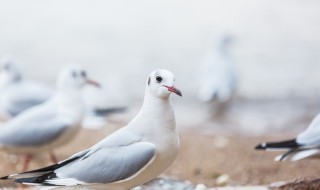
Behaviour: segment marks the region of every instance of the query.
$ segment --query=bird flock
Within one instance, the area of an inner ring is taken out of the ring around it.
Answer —
[[[32,81],[25,78],[14,59],[3,59],[0,66],[0,117],[3,122],[0,125],[0,151],[17,155],[23,160],[22,167],[22,173],[8,175],[0,178],[0,180],[12,179],[17,183],[54,188],[64,186],[81,186],[94,189],[112,189],[119,190],[130,189],[150,181],[158,176],[174,162],[179,150],[179,136],[177,131],[174,110],[169,98],[172,93],[182,98],[182,93],[175,84],[175,78],[172,72],[164,69],[156,69],[146,78],[144,98],[141,108],[137,115],[125,126],[112,133],[93,146],[79,152],[75,153],[65,160],[59,161],[55,155],[54,150],[69,143],[78,133],[85,117],[88,113],[96,115],[105,116],[112,113],[125,111],[125,107],[111,108],[96,108],[86,106],[82,91],[85,86],[90,85],[101,89],[99,82],[93,80],[84,68],[75,64],[69,65],[62,69],[56,80],[56,89],[37,81]],[[232,40],[230,36],[222,36],[215,44],[214,48],[210,49],[204,57],[199,77],[198,99],[202,102],[213,102],[223,105],[229,104],[236,92],[238,84],[238,76],[228,47]],[[320,114],[311,123],[309,127],[295,138],[283,141],[262,143],[256,146],[256,150],[284,151],[284,153],[276,157],[276,161],[290,160],[295,161],[319,155],[320,139]],[[48,153],[52,164],[44,168],[28,171],[28,166],[34,156],[41,153]],[[218,110],[223,109],[218,106]]]
[[[0,179],[14,179],[18,183],[55,187],[64,186],[85,186],[89,188],[100,189],[110,188],[115,189],[129,189],[145,183],[160,175],[176,158],[179,148],[179,138],[176,127],[174,111],[169,99],[171,93],[182,96],[181,92],[175,85],[175,77],[170,71],[162,69],[154,70],[147,79],[143,104],[140,111],[132,121],[120,129],[86,150],[76,153],[60,163],[53,152],[56,148],[66,144],[74,138],[79,130],[86,111],[81,89],[88,84],[100,88],[100,84],[90,78],[85,69],[78,65],[69,65],[62,70],[57,78],[56,91],[34,82],[32,83],[24,79],[13,61],[5,61],[2,66],[1,72],[3,91],[7,91],[1,102],[7,102],[1,109],[3,113],[3,118],[8,119],[1,125],[0,140],[0,150],[23,157],[23,173],[6,176]],[[48,151],[53,165],[33,171],[27,171],[29,163],[34,155]],[[103,115],[110,112],[117,112],[124,108],[112,109],[95,110]],[[36,88],[32,95],[21,93],[23,91],[31,91]],[[12,98],[12,97],[17,91],[21,92]],[[48,93],[42,94],[43,89]]]

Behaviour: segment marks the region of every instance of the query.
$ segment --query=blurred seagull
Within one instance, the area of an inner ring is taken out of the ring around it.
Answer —
[[[120,104],[116,97],[112,97],[112,95],[105,85],[101,85],[101,87],[99,88],[93,88],[89,86],[84,89],[83,92],[85,105],[87,109],[87,115],[94,116],[105,117],[111,114],[116,113],[122,112],[126,111],[126,107],[121,104],[122,102]],[[117,97],[119,96],[118,94]]]
[[[40,82],[36,81],[27,80],[23,78],[20,70],[17,63],[14,59],[10,57],[5,57],[0,65],[0,118],[6,120],[16,116],[22,112],[32,107],[43,103],[49,99],[54,95],[55,91],[51,88]],[[98,102],[98,105],[90,105],[94,102],[100,97],[104,95],[101,90],[95,90],[92,96],[84,96],[85,103],[89,102],[89,104],[85,104],[86,108],[86,121],[88,117],[90,122],[82,123],[87,126],[92,125],[93,118],[99,121],[104,121],[108,116],[112,114],[124,112],[126,109],[126,107],[113,107],[105,106],[101,105],[101,101]],[[100,125],[106,122],[98,122]]]
[[[46,101],[54,95],[54,90],[43,84],[39,82],[32,81],[24,79],[17,65],[16,61],[11,58],[5,58],[0,65],[0,115],[5,119],[13,117],[19,114],[29,108],[42,103]]]
[[[237,83],[237,79],[235,67],[229,54],[228,47],[231,41],[231,37],[226,35],[221,36],[223,37],[219,37],[214,48],[215,49],[210,49],[210,51],[205,55],[200,73],[200,87],[198,95],[199,100],[203,102],[216,101],[224,103],[230,100],[236,89]]]
[[[80,185],[95,189],[97,188],[118,190],[129,189],[147,182],[155,178],[171,165],[177,155],[179,147],[179,137],[176,128],[174,111],[169,100],[170,93],[174,93],[182,97],[181,93],[174,85],[174,76],[170,71],[164,70],[156,70],[150,74],[146,84],[144,101],[141,109],[137,116],[126,126],[113,133],[92,147],[76,154],[57,164],[36,170],[19,174],[14,174],[1,179],[14,178],[16,182],[33,185],[51,186],[75,186]]]
[[[127,107],[109,107],[111,108],[106,108],[98,109],[100,108],[91,109],[87,109],[87,111],[81,125],[82,125],[82,128],[89,129],[99,129],[103,127],[107,126],[109,117],[114,114],[119,114],[123,113],[127,111]]]
[[[287,160],[296,161],[309,157],[319,156],[320,154],[320,114],[318,114],[313,120],[307,129],[298,135],[296,138],[288,140],[277,142],[269,142],[260,144],[255,147],[256,150],[279,151],[287,151],[287,152],[283,154],[276,157],[274,161],[282,161]]]
[[[32,155],[44,151],[49,151],[52,161],[56,163],[56,159],[52,151],[55,148],[65,144],[73,138],[78,130],[83,116],[84,108],[81,91],[82,86],[88,83],[98,86],[96,82],[92,81],[87,78],[85,70],[76,65],[70,65],[62,71],[59,75],[57,83],[57,92],[51,99],[44,103],[29,109],[1,126],[0,139],[0,149],[17,154],[21,154],[25,155],[23,171],[27,170]]]
[[[127,107],[123,106],[123,100],[121,103],[117,100],[118,96],[116,97],[112,97],[112,95],[108,89],[104,86],[102,84],[100,88],[93,88],[89,86],[83,90],[84,98],[86,109],[86,115],[82,122],[82,127],[88,129],[99,129],[106,126],[108,122],[111,115],[116,114],[125,113],[123,112],[127,111]]]

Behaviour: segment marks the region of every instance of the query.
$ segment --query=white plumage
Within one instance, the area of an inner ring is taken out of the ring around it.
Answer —
[[[147,81],[146,85],[144,101],[141,109],[137,116],[126,126],[113,133],[92,147],[76,154],[58,164],[37,170],[20,174],[15,174],[8,177],[15,178],[17,182],[28,184],[41,185],[52,185],[73,186],[80,185],[95,189],[100,188],[105,189],[107,188],[117,190],[129,189],[147,182],[155,178],[171,165],[177,155],[179,147],[179,138],[176,127],[174,111],[168,98],[172,92],[182,96],[181,92],[174,86],[174,77],[172,73],[166,70],[157,70],[152,72]],[[3,179],[9,178],[5,176]]]
[[[22,74],[15,60],[11,58],[6,58],[1,61],[0,67],[0,114],[3,119],[7,119],[13,117],[30,108],[34,106],[45,102],[54,95],[54,90],[43,83],[25,79]]]
[[[312,157],[316,157],[320,156],[320,114],[318,114],[313,120],[306,130],[299,134],[296,138],[288,140],[277,142],[262,143],[262,144],[256,146],[256,149],[260,150],[285,151],[287,151],[285,153],[280,155],[275,158],[275,161],[282,161],[286,160],[297,161],[305,158]]]
[[[84,106],[81,91],[83,85],[91,81],[87,79],[85,71],[81,67],[76,65],[72,65],[64,69],[59,75],[57,83],[57,91],[55,95],[45,103],[35,106],[27,110],[16,117],[5,123],[1,126],[0,141],[0,149],[9,151],[9,152],[26,155],[24,170],[27,169],[28,164],[31,157],[34,154],[45,151],[49,151],[54,162],[55,158],[51,151],[57,147],[63,145],[72,139],[78,130],[81,123],[84,111]]]
[[[206,53],[202,62],[200,66],[201,67],[200,74],[198,97],[201,101],[205,102],[214,101],[223,102],[227,102],[231,98],[234,93],[236,89],[237,83],[237,76],[234,64],[229,52],[229,44],[231,40],[229,36],[221,36],[215,43],[214,48],[210,49]]]

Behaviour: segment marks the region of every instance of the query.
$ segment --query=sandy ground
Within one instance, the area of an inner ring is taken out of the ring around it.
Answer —
[[[209,187],[215,187],[227,186],[232,189],[231,186],[255,186],[268,185],[273,182],[286,181],[302,177],[313,177],[318,175],[319,161],[310,159],[297,162],[274,162],[273,159],[279,153],[273,152],[265,152],[255,151],[254,148],[257,144],[266,141],[275,141],[293,137],[306,127],[319,108],[316,99],[306,99],[303,101],[295,99],[291,100],[286,100],[250,101],[237,99],[226,114],[224,118],[220,120],[208,117],[211,113],[204,107],[200,107],[196,105],[182,105],[176,101],[174,102],[176,110],[177,124],[179,130],[181,141],[181,148],[178,157],[171,167],[167,169],[164,175],[174,179],[178,179],[184,181],[189,181],[193,184],[203,184]],[[125,125],[135,115],[140,106],[130,108],[126,114],[120,115],[115,115],[109,119],[109,124],[98,130],[81,129],[80,133],[75,138],[70,144],[55,150],[57,156],[59,160],[63,160],[76,152],[87,148],[99,141],[112,132]],[[17,162],[17,157],[0,151],[0,176],[21,172],[22,164]],[[30,169],[35,169],[50,164],[48,154],[41,154],[30,164]],[[12,182],[0,182],[0,187],[15,187]]]
[[[249,137],[223,136],[204,135],[194,130],[183,130],[181,133],[181,149],[178,157],[174,163],[165,173],[165,175],[183,180],[188,180],[195,184],[204,184],[210,187],[222,185],[216,183],[220,175],[227,174],[230,178],[225,185],[259,185],[268,184],[276,181],[289,180],[300,177],[314,176],[318,174],[319,162],[315,160],[304,160],[296,163],[288,162],[279,163],[272,161],[276,153],[257,152],[252,149],[258,143],[267,139],[272,140],[279,139],[276,137]],[[83,129],[73,142],[55,151],[60,160],[67,158],[72,153],[83,149],[89,147],[120,126],[120,124],[115,124],[100,130],[87,130]],[[22,163],[16,164],[15,157],[2,153],[0,155],[1,162],[0,175],[5,175],[21,171]],[[51,164],[47,162],[48,156],[44,154],[35,159],[31,165],[30,169],[34,169]],[[0,182],[0,187],[9,186],[13,186],[10,182],[4,183]]]
[[[252,149],[258,143],[264,141],[267,137],[253,137],[249,138],[243,137],[238,138],[233,136],[227,137],[228,141],[225,147],[219,148],[220,146],[217,140],[220,137],[214,136],[206,136],[194,135],[194,133],[184,133],[181,135],[182,139],[182,148],[179,156],[177,160],[167,172],[168,174],[175,175],[182,179],[189,179],[195,183],[203,183],[209,186],[217,186],[216,179],[223,174],[229,175],[230,177],[229,185],[255,185],[268,184],[276,181],[289,180],[300,177],[317,175],[318,173],[319,162],[314,160],[310,160],[293,163],[292,162],[280,163],[274,162],[273,159],[276,153],[257,152]],[[272,138],[268,137],[269,140],[275,140],[280,138]]]

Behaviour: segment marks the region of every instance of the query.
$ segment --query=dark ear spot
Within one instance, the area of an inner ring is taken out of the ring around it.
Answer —
[[[150,85],[150,76],[148,79],[148,85]]]

